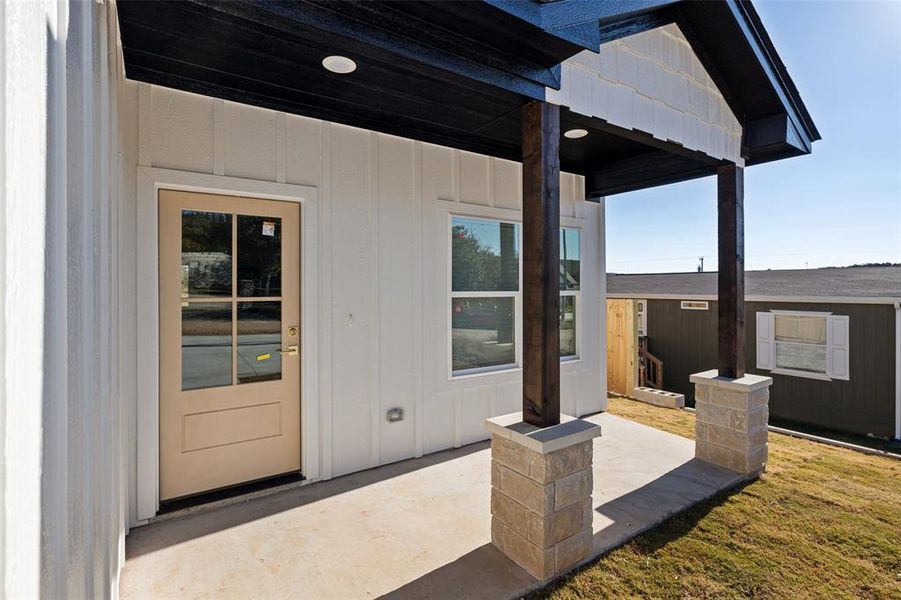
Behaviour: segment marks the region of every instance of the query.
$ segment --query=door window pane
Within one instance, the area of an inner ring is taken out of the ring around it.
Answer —
[[[281,379],[282,370],[280,350],[281,346],[281,302],[268,302],[238,302],[237,327],[238,338],[237,351],[237,376],[239,384]]]
[[[495,298],[455,298],[451,299],[452,319],[452,362],[454,371],[495,366],[515,364],[514,327],[514,299],[507,297]]]
[[[237,215],[237,263],[238,297],[264,297],[281,295],[281,219],[276,217],[265,217]]]
[[[775,346],[775,355],[776,367],[826,374],[826,366],[827,350],[825,346],[777,342]]]
[[[560,290],[579,290],[580,286],[580,231],[577,229],[561,229],[560,242]]]
[[[575,296],[560,296],[560,357],[570,357],[576,355],[576,314],[575,310],[576,300]]]
[[[231,296],[232,256],[232,215],[224,213],[182,210],[182,250],[181,254],[182,274],[182,297],[211,296]]]
[[[223,303],[192,303],[182,306],[182,389],[186,390],[231,385],[232,381],[232,302]]]
[[[519,291],[519,226],[513,223],[454,217],[452,223],[452,290],[457,291]]]

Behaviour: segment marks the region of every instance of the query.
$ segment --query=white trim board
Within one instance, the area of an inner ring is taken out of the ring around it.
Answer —
[[[895,314],[895,356],[896,362],[895,366],[896,376],[895,399],[895,440],[901,440],[901,300],[894,302]]]
[[[758,295],[746,295],[745,302],[796,303],[815,303],[892,305],[900,299],[889,297],[853,297],[831,296],[780,296]],[[685,295],[669,294],[629,294],[607,293],[606,299],[637,299],[660,300],[686,300],[690,301],[697,300],[716,301],[719,297],[714,294],[689,294]]]
[[[131,526],[144,524],[157,513],[159,506],[159,375],[158,190],[167,189],[295,202],[301,203],[301,346],[303,350],[301,370],[301,466],[307,480],[312,482],[319,477],[319,397],[318,390],[319,322],[319,247],[318,190],[313,187],[139,166],[137,170],[137,340],[137,459],[135,476],[137,483],[137,515],[133,516]]]

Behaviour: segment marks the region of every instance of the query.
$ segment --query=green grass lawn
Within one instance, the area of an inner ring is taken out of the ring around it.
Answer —
[[[647,597],[656,598],[901,598],[901,460],[863,454],[771,432],[767,471],[760,479],[698,505],[593,562],[564,579],[532,595],[536,598],[561,598]],[[610,413],[693,439],[694,415],[689,412],[658,408],[627,399],[610,398]]]

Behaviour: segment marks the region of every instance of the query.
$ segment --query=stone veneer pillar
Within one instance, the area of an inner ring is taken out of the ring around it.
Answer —
[[[601,435],[600,425],[563,415],[560,424],[545,428],[538,428],[523,422],[519,412],[486,420],[486,427],[491,435],[492,464],[491,469],[491,524],[492,542],[499,550],[537,579],[545,580],[568,570],[591,556],[593,550],[592,517],[592,439]]]
[[[690,380],[695,386],[696,442],[695,458],[741,473],[752,479],[763,472],[767,463],[768,447],[768,409],[769,389],[773,378],[756,375],[746,375],[737,379],[719,377],[716,369],[691,375]]]

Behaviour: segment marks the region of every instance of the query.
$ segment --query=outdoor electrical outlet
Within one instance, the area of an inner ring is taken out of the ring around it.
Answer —
[[[404,409],[397,407],[399,408],[393,408],[388,410],[386,414],[386,418],[388,422],[393,422],[402,421],[404,417]]]

